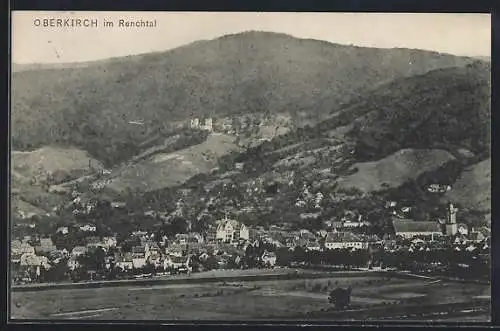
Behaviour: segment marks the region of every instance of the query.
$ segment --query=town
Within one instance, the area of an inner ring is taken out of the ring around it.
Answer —
[[[279,267],[382,270],[395,270],[472,279],[489,279],[490,261],[490,233],[487,228],[470,228],[465,224],[456,222],[457,207],[448,203],[445,221],[418,221],[394,215],[392,220],[393,232],[381,238],[370,231],[370,223],[363,221],[361,215],[323,222],[322,228],[315,231],[304,229],[291,229],[285,224],[276,224],[265,228],[261,226],[249,226],[227,214],[203,232],[181,231],[182,227],[171,226],[169,230],[141,229],[124,236],[106,231],[91,223],[59,227],[49,230],[37,230],[36,224],[29,224],[30,235],[18,235],[11,240],[11,273],[14,284],[53,282],[70,282],[159,277],[182,273],[188,274],[217,269],[275,268]],[[114,205],[117,209],[123,205]]]

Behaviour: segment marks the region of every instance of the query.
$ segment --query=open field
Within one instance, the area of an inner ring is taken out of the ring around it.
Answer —
[[[30,291],[12,292],[11,318],[16,319],[126,320],[292,320],[328,320],[385,319],[446,319],[455,321],[470,320],[488,321],[490,287],[483,285],[421,279],[405,279],[376,274],[364,274],[344,276],[325,275],[328,278],[312,279],[223,281],[214,283],[200,283],[195,278],[184,284],[152,284],[148,285],[78,289],[51,289],[34,292]],[[328,290],[338,286],[346,288],[350,285],[353,289],[350,310],[341,312],[333,310],[327,299]]]

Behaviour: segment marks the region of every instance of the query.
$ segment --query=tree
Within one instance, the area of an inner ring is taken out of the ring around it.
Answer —
[[[81,264],[84,269],[89,270],[89,269],[93,270],[100,271],[104,269],[104,265],[106,253],[105,252],[102,248],[99,247],[78,258],[78,262]]]
[[[351,286],[349,286],[348,289],[343,289],[339,287],[331,291],[328,298],[330,303],[334,304],[336,309],[340,310],[341,309],[345,309],[350,303],[351,294],[352,290]]]
[[[218,269],[218,262],[216,257],[215,256],[211,256],[207,258],[207,259],[203,264],[203,266],[206,268],[204,269],[211,270]]]
[[[289,266],[291,261],[292,261],[293,256],[293,252],[292,252],[287,248],[283,247],[276,249],[276,264],[282,266]]]

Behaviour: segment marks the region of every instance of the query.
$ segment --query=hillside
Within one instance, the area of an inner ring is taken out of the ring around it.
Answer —
[[[490,76],[491,66],[481,61],[464,67],[441,69],[407,79],[395,81],[391,84],[366,95],[364,99],[345,110],[347,114],[352,113],[365,113],[356,119],[355,128],[348,134],[357,141],[356,154],[359,159],[372,159],[387,155],[402,148],[430,148],[440,145],[455,145],[462,146],[478,155],[485,155],[489,153],[490,145]]]
[[[432,183],[430,174],[438,170],[446,172],[440,174],[438,179],[447,178],[452,186],[462,172],[463,165],[488,159],[489,150],[489,65],[479,62],[469,66],[435,70],[422,75],[401,79],[377,87],[354,99],[340,111],[316,126],[296,129],[261,145],[223,159],[225,166],[211,176],[196,178],[188,187],[203,187],[207,194],[193,191],[192,201],[215,199],[215,210],[252,210],[255,218],[263,221],[284,218],[296,220],[301,213],[316,213],[319,209],[309,205],[301,207],[294,206],[305,198],[300,192],[307,187],[311,195],[321,191],[329,203],[322,213],[323,217],[328,217],[349,205],[344,201],[357,201],[367,209],[363,192],[371,199],[385,198],[384,191],[394,191],[396,198],[420,203],[439,202],[434,196],[426,195],[415,181],[425,174]],[[454,189],[463,192],[463,197],[455,196],[459,200],[475,201],[476,197],[490,197],[489,183],[481,182],[475,189],[481,191]],[[244,163],[243,169],[236,169],[236,162]],[[373,208],[381,208],[378,201]],[[225,192],[227,186],[234,187]],[[332,212],[327,208],[338,208]],[[161,193],[156,199],[162,200]],[[418,197],[423,194],[428,197]]]
[[[35,178],[40,183],[56,184],[65,181],[101,170],[103,166],[100,162],[94,159],[85,151],[74,148],[67,148],[47,146],[28,152],[13,151],[11,164],[13,176],[18,180],[25,182],[29,182]]]
[[[353,174],[346,177],[339,181],[339,186],[343,188],[355,188],[363,192],[381,191],[385,189],[398,187],[410,180],[416,179],[421,174],[427,171],[435,170],[445,163],[455,158],[449,153],[442,150],[425,150],[403,149],[387,157],[377,161],[359,163],[355,163],[352,168],[357,171]]]
[[[491,159],[488,159],[466,168],[456,182],[451,191],[446,194],[442,199],[446,201],[455,201],[462,206],[474,210],[487,212],[491,212]]]
[[[193,176],[199,174],[208,173],[217,165],[218,159],[222,156],[239,149],[234,143],[234,137],[221,134],[212,134],[203,143],[195,145],[170,153],[166,153],[160,152],[141,160],[135,164],[124,167],[122,171],[110,181],[107,187],[118,192],[123,192],[127,190],[152,191],[172,186],[180,185]]]
[[[398,78],[421,74],[433,69],[465,65],[473,59],[416,50],[398,49],[373,49],[333,44],[322,41],[298,39],[287,35],[263,32],[248,32],[207,41],[201,41],[165,52],[133,56],[86,64],[84,68],[69,67],[15,72],[12,77],[12,142],[15,150],[29,150],[54,143],[75,146],[85,150],[108,166],[124,161],[138,153],[138,144],[161,131],[163,126],[174,121],[183,121],[192,116],[210,115],[214,117],[267,112],[272,113],[290,113],[297,123],[304,123],[303,117],[316,119],[336,110],[353,97],[362,94],[365,89]],[[130,121],[142,120],[145,125],[131,125]]]

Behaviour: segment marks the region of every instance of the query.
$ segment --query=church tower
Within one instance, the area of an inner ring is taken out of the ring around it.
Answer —
[[[458,226],[456,220],[456,213],[458,210],[458,208],[455,208],[453,204],[450,202],[447,207],[447,211],[446,230],[446,235],[451,235],[451,236],[455,235],[458,231]]]

